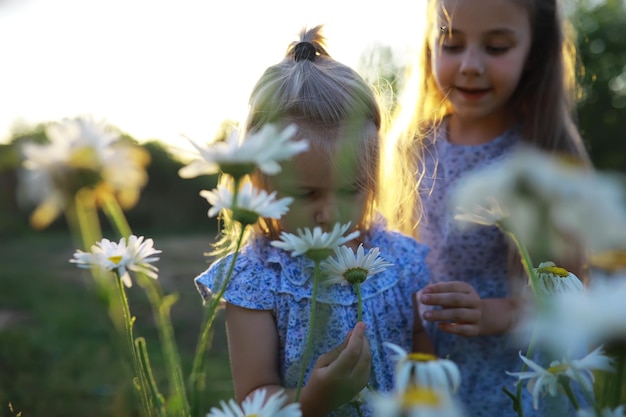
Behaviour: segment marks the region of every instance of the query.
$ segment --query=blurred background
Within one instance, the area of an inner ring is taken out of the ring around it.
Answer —
[[[215,176],[181,180],[177,173],[191,149],[183,135],[203,143],[212,140],[222,128],[243,118],[250,89],[264,68],[279,61],[302,27],[325,23],[330,55],[354,67],[382,91],[392,108],[395,94],[402,88],[404,69],[414,57],[423,24],[420,0],[408,8],[405,0],[365,1],[359,3],[319,1],[314,6],[296,7],[288,0],[214,2],[194,0],[165,1],[125,0],[0,0],[0,187],[0,416],[65,416],[77,414],[126,417],[138,415],[130,380],[106,312],[98,301],[89,276],[68,262],[76,248],[62,217],[43,231],[34,231],[27,221],[32,209],[17,198],[17,179],[21,162],[19,146],[27,140],[45,141],[45,124],[66,117],[89,115],[106,121],[128,139],[135,141],[150,153],[149,180],[137,205],[125,214],[135,234],[155,238],[155,248],[162,250],[159,279],[166,292],[180,295],[171,312],[184,366],[190,365],[203,310],[192,279],[210,264],[206,253],[217,234],[217,224],[206,216],[208,205],[198,192],[215,186]],[[626,172],[626,4],[624,0],[572,0],[567,7],[579,37],[581,97],[577,110],[578,123],[593,160],[599,169]],[[211,404],[232,396],[223,322],[216,324],[210,355],[212,363],[207,396]],[[157,337],[148,303],[139,289],[129,291],[133,313],[137,316],[137,334],[146,336],[158,379],[162,379]]]

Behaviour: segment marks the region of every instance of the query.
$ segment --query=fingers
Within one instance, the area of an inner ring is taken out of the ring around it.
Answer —
[[[460,282],[450,282],[448,283],[441,283],[430,285],[424,288],[420,296],[420,300],[423,304],[440,306],[446,308],[480,308],[480,298],[471,285]]]
[[[449,333],[469,337],[477,336],[479,333],[479,326],[476,324],[469,324],[447,323],[438,323],[438,327],[443,331]]]
[[[426,320],[431,322],[440,321],[453,322],[459,324],[476,324],[480,322],[481,316],[481,312],[479,309],[457,308],[446,308],[448,309],[427,310],[423,315]]]
[[[326,353],[319,356],[316,362],[315,366],[316,368],[329,366],[333,362],[337,359],[337,358],[346,348],[353,332],[354,331],[349,331],[344,341],[334,349]]]
[[[365,335],[365,324],[362,322],[358,322],[350,336],[346,347],[339,354],[334,362],[330,366],[333,372],[347,373],[351,373],[355,372],[360,373],[365,369],[370,367],[371,355],[369,344]]]
[[[339,347],[327,353],[326,353],[319,356],[314,366],[314,368],[321,368],[329,366],[339,355],[341,351]]]
[[[474,288],[469,284],[462,281],[450,281],[448,282],[442,282],[430,284],[423,288],[422,291],[423,294],[438,293],[448,293],[453,292],[464,293],[468,293],[475,292]]]

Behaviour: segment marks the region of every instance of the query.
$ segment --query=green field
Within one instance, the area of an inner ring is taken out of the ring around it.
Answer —
[[[0,416],[14,416],[21,412],[21,417],[62,417],[77,415],[126,417],[139,415],[139,408],[132,389],[129,366],[125,359],[126,352],[115,332],[105,308],[97,296],[89,271],[77,268],[68,262],[76,248],[67,234],[42,233],[18,238],[0,238]],[[156,249],[162,249],[161,260],[156,263],[160,270],[158,278],[165,293],[178,293],[180,297],[172,310],[172,319],[184,369],[184,375],[188,375],[202,316],[202,303],[193,283],[193,277],[207,267],[209,261],[203,254],[209,249],[210,237],[187,235],[154,237]],[[206,394],[209,403],[217,405],[219,399],[232,398],[232,386],[227,356],[224,325],[220,314],[214,328],[214,337],[208,357],[210,364]],[[167,382],[164,375],[158,338],[149,305],[141,288],[136,285],[128,291],[131,311],[137,318],[134,335],[146,337],[153,367],[162,393],[167,394]]]

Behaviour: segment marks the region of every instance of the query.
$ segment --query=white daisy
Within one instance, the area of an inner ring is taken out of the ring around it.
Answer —
[[[604,408],[601,412],[601,417],[626,417],[626,405],[621,405],[614,409]],[[598,417],[594,410],[581,410],[577,412],[577,417]]]
[[[304,140],[296,141],[291,141],[297,130],[296,125],[290,125],[280,132],[274,124],[266,124],[257,132],[249,134],[241,142],[238,130],[233,130],[226,140],[214,143],[204,148],[192,141],[193,146],[198,150],[202,159],[196,160],[179,170],[179,175],[184,178],[192,178],[201,175],[217,173],[221,171],[230,174],[236,178],[251,173],[256,166],[265,174],[274,175],[281,171],[278,161],[289,159],[295,155],[308,149],[308,142]]]
[[[85,252],[77,250],[70,261],[79,267],[84,268],[98,267],[110,271],[116,271],[125,286],[130,288],[133,284],[128,271],[133,271],[143,273],[152,278],[157,279],[158,268],[151,264],[160,258],[153,256],[162,252],[153,248],[153,239],[144,240],[143,236],[139,237],[132,235],[127,239],[121,238],[119,243],[113,242],[105,238],[93,245],[90,252]]]
[[[368,278],[394,265],[379,257],[379,248],[375,247],[368,250],[367,254],[364,253],[363,245],[360,244],[355,255],[352,249],[346,246],[342,246],[335,248],[335,253],[336,257],[330,257],[323,261],[320,265],[321,270],[326,273],[327,278],[324,282],[325,286],[339,283],[343,286],[351,284],[359,284],[363,282]]]
[[[372,397],[373,417],[463,417],[464,415],[462,408],[446,390],[438,390],[431,388],[416,386],[410,386],[404,391],[381,394]]]
[[[293,198],[287,197],[276,200],[276,192],[268,193],[264,190],[257,189],[250,183],[246,183],[241,188],[237,194],[237,201],[233,202],[234,197],[231,183],[220,185],[212,191],[202,190],[199,194],[206,199],[212,207],[208,210],[208,216],[212,217],[218,214],[222,210],[230,210],[234,212],[235,221],[236,220],[246,224],[254,224],[260,215],[260,217],[277,219],[283,216],[288,210]]]
[[[228,402],[220,401],[221,409],[214,407],[209,412],[206,417],[301,417],[301,412],[299,403],[293,403],[285,405],[287,397],[282,390],[272,395],[265,402],[266,396],[266,390],[262,389],[256,391],[243,402],[241,406],[231,399]]]
[[[520,353],[520,357],[525,364],[532,370],[530,371],[514,372],[507,372],[510,376],[518,377],[518,381],[528,380],[527,388],[532,395],[534,408],[538,409],[539,396],[547,393],[553,397],[557,395],[560,389],[559,380],[560,375],[566,377],[581,384],[583,388],[591,393],[593,389],[594,376],[592,371],[605,371],[609,372],[613,371],[612,359],[603,354],[602,350],[603,346],[600,346],[581,359],[568,361],[566,360],[551,362],[550,366],[545,369],[530,359],[525,357]]]
[[[432,355],[424,353],[409,353],[399,346],[389,342],[385,342],[384,345],[392,349],[396,353],[393,357],[396,363],[395,376],[395,386],[398,391],[405,391],[411,387],[419,386],[432,388],[439,390],[446,390],[452,393],[456,392],[460,385],[461,379],[460,371],[455,362]]]
[[[280,240],[271,241],[271,245],[286,251],[291,251],[293,257],[303,255],[303,254],[312,259],[325,260],[336,247],[343,245],[359,236],[360,232],[356,231],[350,232],[347,236],[343,236],[350,227],[350,222],[343,225],[336,223],[330,232],[323,232],[320,227],[315,227],[312,232],[310,228],[298,228],[297,235],[285,232],[281,232]]]
[[[577,276],[562,268],[556,266],[554,262],[542,262],[538,267],[534,269],[537,279],[538,291],[545,296],[551,296],[555,294],[569,292],[575,292],[580,293],[584,292],[584,286]]]

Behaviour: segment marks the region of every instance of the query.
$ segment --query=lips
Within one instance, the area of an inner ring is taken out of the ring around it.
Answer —
[[[474,101],[479,100],[487,94],[491,90],[487,88],[472,88],[456,87],[456,91],[462,95],[466,100],[470,101]]]

